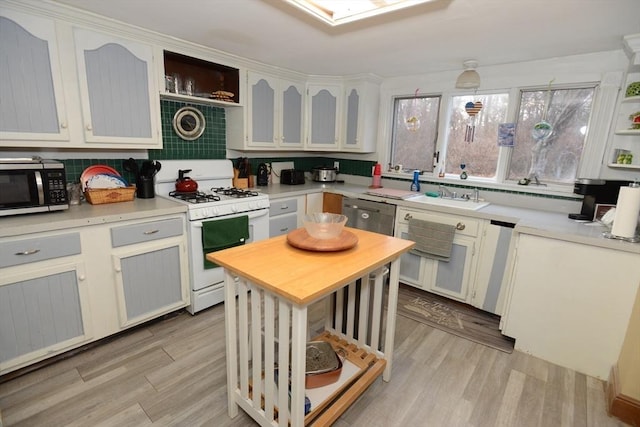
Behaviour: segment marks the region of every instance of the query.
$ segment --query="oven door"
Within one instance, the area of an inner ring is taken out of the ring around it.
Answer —
[[[215,221],[216,217],[200,221],[189,221],[190,228],[189,235],[191,251],[190,259],[192,280],[192,290],[196,291],[209,286],[220,283],[224,281],[224,272],[222,267],[207,269],[204,268],[204,255],[202,247],[202,222]],[[226,219],[245,215],[249,216],[249,238],[245,243],[267,239],[269,236],[269,223],[268,208],[259,210],[230,215],[218,218],[216,219]]]

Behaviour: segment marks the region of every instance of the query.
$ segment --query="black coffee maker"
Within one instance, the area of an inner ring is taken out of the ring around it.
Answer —
[[[268,185],[268,181],[269,173],[267,165],[265,163],[261,163],[258,165],[257,172],[257,185],[260,186],[266,186]]]
[[[571,219],[593,221],[597,204],[616,204],[620,188],[629,184],[629,181],[613,181],[597,179],[581,178],[575,181],[574,186],[574,193],[584,195],[583,202],[580,213],[572,213],[567,216]]]

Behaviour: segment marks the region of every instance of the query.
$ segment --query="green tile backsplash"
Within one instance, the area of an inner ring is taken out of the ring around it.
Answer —
[[[184,106],[191,105],[187,103],[169,100],[161,100],[161,116],[163,140],[163,150],[149,150],[149,158],[154,160],[173,159],[224,159],[226,155],[226,131],[225,112],[224,108],[205,105],[193,105],[203,113],[206,123],[204,132],[198,139],[191,141],[186,141],[177,136],[173,128],[173,117],[178,110]]]

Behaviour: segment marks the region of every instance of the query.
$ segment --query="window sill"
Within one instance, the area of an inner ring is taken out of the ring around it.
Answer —
[[[427,175],[420,176],[420,182],[426,185],[443,185],[451,187],[466,188],[472,189],[477,188],[480,190],[522,194],[525,195],[529,194],[540,197],[559,197],[578,200],[582,200],[582,196],[573,193],[573,186],[564,186],[551,184],[538,186],[534,184],[524,185],[520,185],[516,183],[498,183],[474,179],[462,180],[457,176],[449,174],[443,178],[434,177]],[[407,173],[385,172],[383,178],[399,181],[405,181],[409,183],[412,181],[412,174]]]

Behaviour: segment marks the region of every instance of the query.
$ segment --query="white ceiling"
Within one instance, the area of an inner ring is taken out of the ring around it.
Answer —
[[[149,29],[264,63],[309,74],[326,75],[344,75],[371,73],[387,77],[461,69],[464,59],[478,59],[480,67],[492,65],[578,54],[621,49],[623,36],[640,32],[640,0],[439,0],[363,21],[331,28],[281,0],[55,0],[60,2]]]

